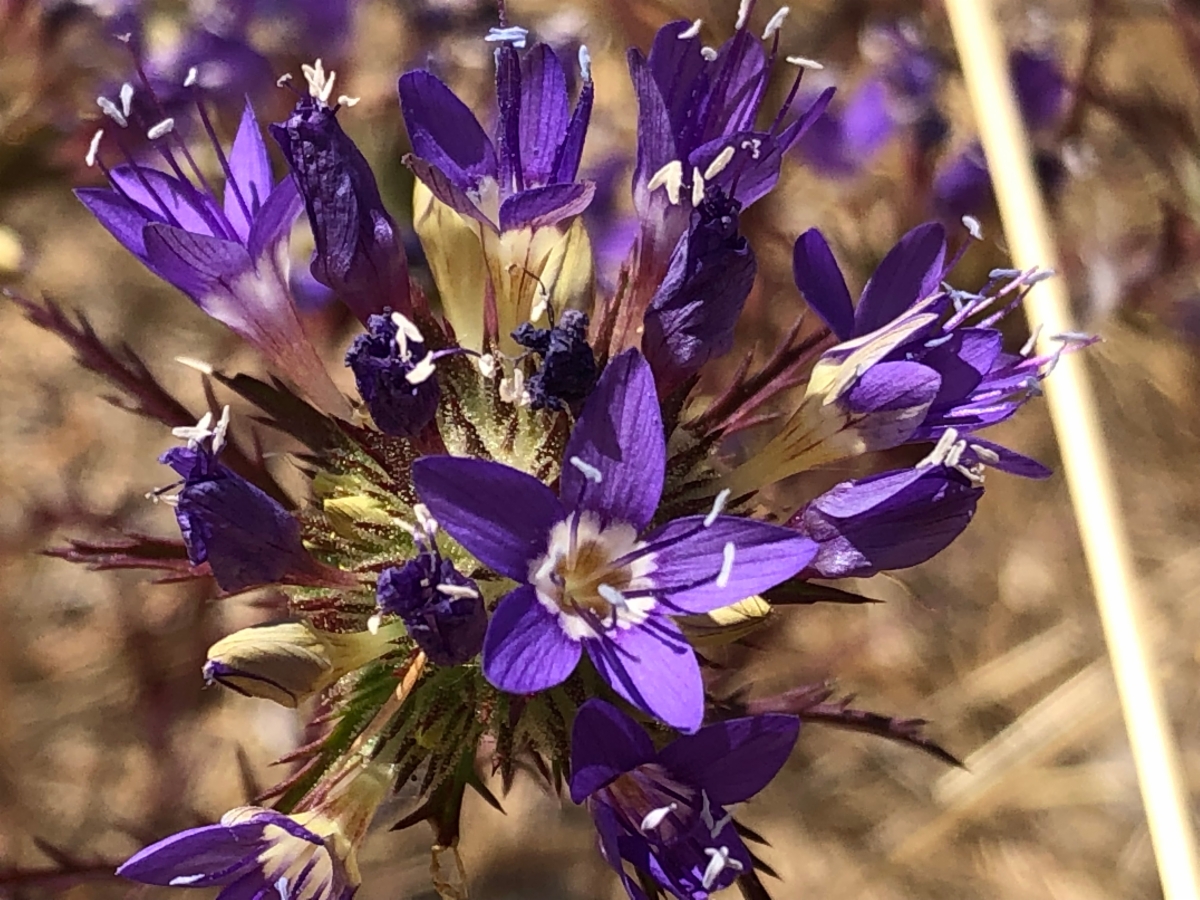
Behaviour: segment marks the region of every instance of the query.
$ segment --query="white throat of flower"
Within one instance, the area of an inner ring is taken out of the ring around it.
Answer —
[[[618,629],[623,630],[644,623],[658,602],[650,592],[655,587],[649,576],[655,571],[654,554],[634,555],[645,544],[638,540],[637,530],[627,523],[612,523],[602,528],[600,518],[587,511],[575,513],[551,529],[546,553],[531,564],[529,580],[543,606],[557,616],[566,636],[577,641],[596,638]]]

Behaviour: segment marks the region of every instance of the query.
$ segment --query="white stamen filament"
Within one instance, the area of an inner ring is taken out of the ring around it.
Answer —
[[[962,456],[966,449],[966,441],[962,440],[954,443],[947,454],[944,463],[948,468],[958,468],[961,461]]]
[[[727,488],[720,491],[714,499],[713,505],[710,511],[706,516],[703,522],[703,526],[707,528],[713,525],[724,509],[731,494],[731,490]]]
[[[121,85],[119,96],[123,113],[127,118],[130,114],[132,101],[134,94],[134,88],[131,83],[126,82]]]
[[[343,94],[338,96],[337,100],[337,104],[344,107],[351,108],[357,105],[361,101],[361,97],[353,97]]]
[[[735,30],[742,30],[746,26],[751,6],[753,0],[740,0],[737,18],[735,25]]]
[[[735,545],[731,542],[725,542],[723,549],[723,562],[715,583],[718,588],[723,589],[727,587],[731,575],[735,557]]]
[[[710,62],[716,60],[718,56],[718,51],[714,48],[707,46],[703,46],[701,49],[701,55],[705,60]]]
[[[787,63],[798,67],[815,71],[820,71],[825,68],[823,64],[815,60],[800,56],[787,56],[785,59]]]
[[[646,187],[651,192],[660,187],[665,187],[669,201],[673,205],[678,205],[680,200],[680,193],[682,185],[682,163],[678,160],[672,160],[655,173],[650,179]]]
[[[327,105],[335,83],[336,73],[331,71],[326,75],[321,59],[316,59],[313,65],[302,65],[301,70],[308,84],[310,96],[323,104]]]
[[[153,141],[165,136],[174,130],[175,122],[174,118],[167,118],[152,126],[147,132],[147,139]]]
[[[224,405],[221,415],[213,432],[212,441],[212,451],[214,454],[219,453],[226,443],[231,414],[230,405]]]
[[[706,181],[710,181],[725,170],[735,155],[735,150],[733,146],[726,146],[709,164],[702,174]]]
[[[782,6],[771,18],[765,28],[762,37],[764,41],[771,39],[782,26],[790,11],[789,6]]]
[[[510,43],[517,49],[524,49],[527,41],[528,30],[518,26],[511,26],[503,28],[496,27],[490,28],[484,39],[485,41],[495,43]]]
[[[693,172],[693,179],[691,193],[691,199],[693,207],[698,207],[703,202],[705,193],[705,179],[697,167]]]
[[[525,376],[521,369],[515,367],[512,377],[503,378],[499,386],[499,396],[502,401],[511,404],[519,404],[525,390]]]
[[[107,97],[101,96],[96,99],[97,104],[101,109],[103,113],[115,122],[119,127],[123,128],[127,127],[128,123],[127,119],[118,107],[110,100]]]
[[[435,536],[440,526],[436,519],[434,518],[425,504],[418,503],[414,506],[413,511],[421,530],[430,538]]]
[[[727,868],[731,868],[737,871],[743,871],[743,865],[735,859],[731,859],[729,849],[725,845],[718,848],[705,848],[704,852],[711,858],[702,876],[701,884],[705,890],[709,890],[723,871]]]
[[[438,592],[446,596],[453,598],[463,598],[472,599],[480,597],[479,592],[467,586],[450,584],[439,584],[437,588]]]
[[[591,58],[590,53],[586,45],[581,44],[578,51],[578,61],[581,72],[581,76],[584,82],[589,82],[592,80],[591,67]]]
[[[927,466],[942,465],[951,449],[958,440],[958,431],[952,427],[945,430],[931,452],[916,464],[915,468],[922,468]]]
[[[1039,324],[1019,352],[1022,357],[1028,357],[1033,353],[1043,328],[1043,324]]]
[[[572,456],[568,461],[570,465],[579,471],[588,480],[596,484],[602,483],[603,479],[602,472],[597,468],[587,463],[577,456]]]
[[[1001,460],[999,454],[990,448],[977,444],[970,444],[970,448],[983,463],[993,465]]]
[[[698,36],[703,24],[703,20],[697,17],[688,28],[681,32],[677,37],[682,40],[689,40]]]
[[[962,223],[972,238],[978,241],[983,241],[983,234],[980,222],[976,217],[968,215],[962,218]]]
[[[96,131],[91,140],[88,151],[85,157],[85,163],[90,168],[96,165],[98,151],[104,132],[103,128]]]
[[[549,307],[549,296],[543,284],[539,278],[535,292],[534,301],[531,307],[529,320],[533,325],[546,314]]]
[[[423,336],[416,324],[400,313],[393,312],[391,318],[397,329],[396,342],[402,360],[408,361],[412,356],[408,346],[409,341],[424,344]]]
[[[198,79],[198,67],[192,65],[188,70],[182,87],[189,88],[195,85]],[[290,74],[288,77],[290,80]]]
[[[382,617],[379,613],[375,613],[368,618],[367,623],[367,629],[370,634],[375,635],[378,633],[382,623]]]
[[[644,817],[640,825],[641,832],[647,832],[657,828],[670,813],[678,809],[678,803],[672,802],[667,806],[652,810]]]
[[[410,384],[416,385],[426,382],[435,372],[435,362],[433,358],[433,354],[430,353],[421,359],[405,376],[405,380]]]

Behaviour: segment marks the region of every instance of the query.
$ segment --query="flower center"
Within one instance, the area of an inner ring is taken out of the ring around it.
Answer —
[[[627,829],[656,844],[671,844],[689,833],[697,818],[697,793],[695,789],[679,782],[660,764],[648,763],[621,775],[596,794],[616,812]]]
[[[635,528],[625,523],[613,523],[601,528],[599,518],[588,512],[574,514],[554,527],[550,533],[547,553],[531,565],[530,582],[537,590],[540,600],[547,609],[558,614],[567,634],[576,639],[598,636],[601,630],[640,624],[657,602],[646,592],[653,586],[647,577],[654,569],[653,554],[630,558],[640,545]]]

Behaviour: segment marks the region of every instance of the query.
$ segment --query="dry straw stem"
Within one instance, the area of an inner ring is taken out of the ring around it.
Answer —
[[[1200,896],[1200,883],[1188,798],[1153,667],[1128,546],[1094,400],[1081,354],[1067,355],[1045,387],[1049,407],[1062,453],[1063,465],[1109,651],[1157,861],[1165,900],[1191,900]],[[1006,54],[991,0],[946,0],[946,6],[996,193],[998,204],[1015,267],[1058,264],[1048,216],[1037,186],[1024,128],[1007,73]],[[1062,279],[1051,279],[1033,288],[1024,307],[1031,324],[1043,323],[1047,336],[1073,331],[1066,289]]]

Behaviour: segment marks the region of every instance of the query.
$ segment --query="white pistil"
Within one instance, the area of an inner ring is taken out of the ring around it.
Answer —
[[[440,526],[436,519],[433,517],[426,505],[418,503],[413,508],[414,515],[417,520],[419,526],[426,535],[431,538],[435,536]]]
[[[283,73],[276,81],[276,87],[282,87],[293,80],[293,75],[290,73]]]
[[[368,618],[367,623],[367,629],[370,634],[375,635],[378,633],[382,623],[382,617],[380,613],[375,613]]]
[[[597,588],[597,593],[615,609],[627,610],[629,603],[625,595],[619,590],[607,584],[601,583]]]
[[[693,172],[693,178],[691,192],[691,199],[693,207],[698,207],[703,202],[705,193],[705,180],[699,169],[695,168]]]
[[[705,60],[710,62],[716,60],[718,56],[718,52],[715,48],[707,46],[701,46],[701,55]]]
[[[727,868],[731,868],[739,872],[743,870],[743,866],[738,860],[730,858],[730,852],[727,846],[722,846],[718,848],[705,848],[704,852],[709,856],[710,860],[702,876],[701,885],[706,890],[710,890],[722,872]]]
[[[85,157],[85,163],[90,168],[96,165],[98,151],[104,132],[103,128],[96,131],[91,140],[88,151]]]
[[[188,70],[182,87],[189,88],[195,85],[198,79],[198,66],[191,66]],[[286,78],[291,79],[290,74]]]
[[[689,40],[698,36],[702,27],[703,23],[702,19],[696,18],[689,27],[680,33],[677,38],[681,40]]]
[[[213,419],[211,411],[205,413],[194,426],[181,426],[173,428],[171,432],[173,436],[187,441],[188,448],[194,449],[198,446],[200,441],[208,438],[213,435],[210,429]]]
[[[436,587],[438,592],[448,597],[457,599],[458,598],[474,599],[480,596],[477,591],[467,586],[450,584],[440,584]]]
[[[707,528],[711,527],[723,511],[731,494],[731,489],[722,489],[714,499],[713,505],[710,511],[706,516],[703,522],[703,526]]]
[[[973,216],[967,215],[962,217],[962,223],[970,235],[974,240],[983,241],[983,234],[981,225],[979,220]]]
[[[531,307],[529,320],[531,324],[535,324],[540,319],[545,316],[549,307],[549,295],[545,288],[544,283],[539,279],[535,290],[534,301]]]
[[[703,172],[703,176],[706,181],[710,181],[726,169],[729,164],[732,160],[736,152],[733,146],[726,146],[709,164]]]
[[[669,201],[673,205],[678,205],[680,201],[680,193],[682,185],[682,163],[678,160],[672,160],[652,175],[647,185],[647,189],[652,192],[660,187],[665,187]]]
[[[323,104],[327,105],[335,83],[336,73],[332,71],[326,74],[321,59],[316,59],[313,65],[302,65],[301,70],[308,84],[310,96]]]
[[[640,825],[641,832],[647,832],[657,828],[670,813],[678,809],[678,803],[672,802],[667,806],[652,810],[644,817]]]
[[[740,0],[737,18],[735,25],[735,30],[741,30],[746,27],[750,10],[753,0]]]
[[[514,368],[513,375],[502,379],[499,388],[500,399],[504,402],[512,404],[519,404],[525,392],[525,377],[523,371],[518,368]]]
[[[409,342],[425,344],[423,336],[416,324],[400,313],[394,311],[391,316],[393,324],[397,327],[396,341],[401,359],[407,362],[411,357],[411,352],[409,348]]]
[[[915,468],[919,468],[944,464],[951,449],[958,440],[958,431],[952,427],[945,430],[931,452],[916,464]]]
[[[592,81],[591,64],[591,58],[590,53],[586,45],[581,44],[578,51],[578,61],[580,68],[583,81],[588,82]]]
[[[1034,351],[1043,328],[1043,324],[1039,324],[1019,352],[1022,357],[1029,357]]]
[[[128,117],[131,112],[131,106],[134,93],[134,87],[128,81],[122,84],[119,92],[119,96],[121,103],[121,108],[124,116]]]
[[[597,468],[587,463],[577,456],[572,456],[568,461],[570,465],[579,471],[588,480],[596,484],[602,483],[603,479],[602,472]]]
[[[785,61],[790,64],[798,67],[815,71],[820,71],[825,68],[823,64],[815,60],[797,55],[785,57]]]
[[[741,149],[750,151],[753,160],[758,160],[761,155],[761,147],[762,141],[758,138],[751,138],[743,141],[740,145]]]
[[[782,26],[790,11],[789,6],[782,6],[771,18],[765,28],[762,37],[764,41],[771,39]]]
[[[226,443],[230,421],[231,413],[229,405],[225,405],[219,418],[212,436],[212,451],[214,454],[219,453]]]
[[[426,354],[405,376],[405,380],[410,384],[415,385],[423,383],[435,374],[435,362],[433,358],[433,354]]]
[[[101,108],[102,112],[116,123],[119,127],[124,128],[128,126],[128,122],[125,116],[117,106],[110,100],[106,97],[100,95],[96,100],[97,105]]]
[[[174,130],[175,122],[174,118],[167,118],[152,126],[147,132],[147,140],[154,141],[170,133]]]
[[[717,576],[715,584],[719,589],[723,589],[727,587],[731,576],[736,553],[735,546],[732,542],[726,542],[723,547],[723,559],[721,568]]]
[[[496,27],[490,28],[484,39],[485,41],[495,43],[510,43],[517,49],[524,49],[527,41],[528,30],[518,26],[511,26],[503,28]]]
[[[275,888],[279,895],[281,900],[291,900],[291,891],[289,882],[286,876],[284,876],[279,878],[275,885]]]
[[[497,366],[496,358],[491,354],[483,354],[475,358],[476,364],[482,376],[486,379],[490,380],[495,377]]]
[[[352,97],[344,94],[337,97],[337,104],[344,107],[351,108],[357,105],[361,101],[361,97]]]

